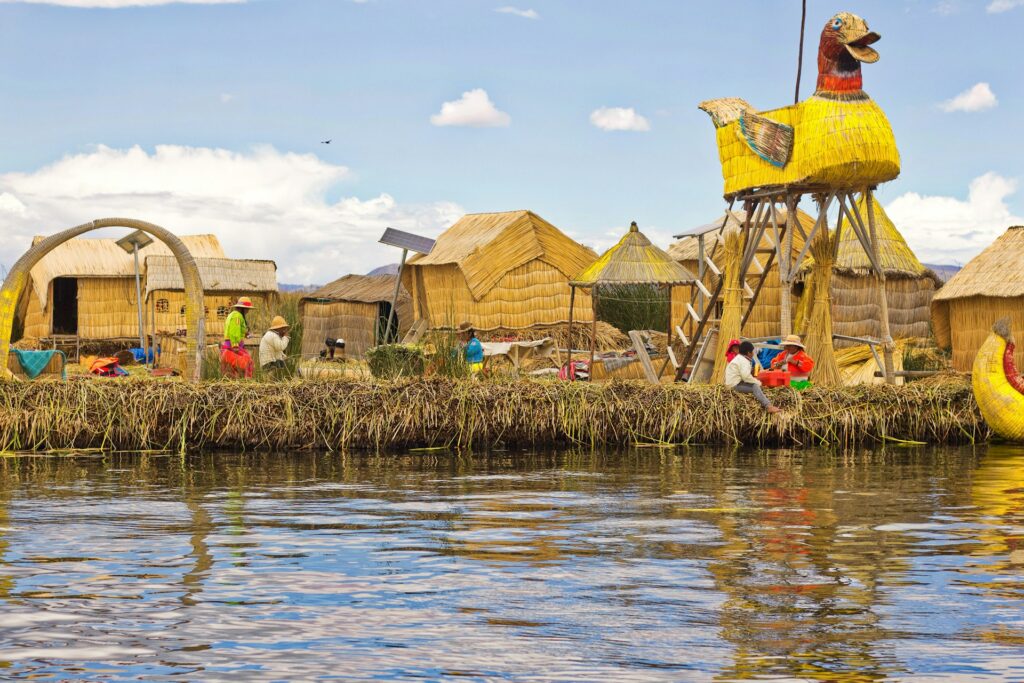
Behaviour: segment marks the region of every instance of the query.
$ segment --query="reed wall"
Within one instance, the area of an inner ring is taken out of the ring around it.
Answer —
[[[540,325],[568,322],[570,290],[567,277],[557,268],[540,259],[535,259],[509,271],[479,300],[475,299],[460,268],[454,264],[410,266],[410,288],[417,319],[426,319],[432,327],[454,327],[465,321],[471,322],[478,330],[487,331],[497,329],[522,329]],[[585,290],[577,290],[574,319],[583,322],[593,320],[590,295]]]
[[[1018,368],[1024,367],[1024,297],[1004,298],[973,296],[942,302],[948,305],[948,319],[946,331],[952,351],[952,362],[954,369],[964,372],[970,372],[978,351],[991,332],[993,324],[1001,318],[1010,318],[1010,328],[1015,334],[1017,345],[1014,356]],[[940,326],[940,321],[936,320],[936,326]]]
[[[187,329],[184,313],[185,297],[182,291],[154,291],[148,299],[145,312],[147,331],[154,327],[157,333],[168,334],[177,334]],[[247,296],[252,300],[256,311],[270,306],[276,294],[256,293],[218,293],[205,293],[205,330],[208,337],[222,340],[227,316],[240,296]],[[250,314],[250,325],[253,318]]]
[[[829,390],[815,388],[799,393],[787,389],[769,390],[774,401],[786,410],[780,416],[766,416],[751,397],[739,395],[720,385],[650,386],[643,382],[584,383],[524,381],[506,383],[433,379],[389,382],[357,381],[294,381],[286,383],[154,381],[140,378],[0,383],[0,449],[10,451],[88,448],[189,451],[220,449],[278,451],[288,449],[353,449],[394,450],[418,447],[485,448],[500,446],[546,447],[572,445],[598,447],[643,444],[742,444],[769,446],[878,445],[895,440],[950,444],[984,440],[990,436],[973,398],[969,380],[963,376],[945,376],[900,387],[870,386]]]
[[[865,276],[835,272],[832,279],[832,312],[834,333],[849,336],[882,338],[881,312],[875,292],[873,278]],[[888,278],[885,286],[889,312],[890,331],[894,339],[930,338],[930,305],[936,289],[934,281],[929,277],[913,278]],[[850,342],[836,342],[836,348],[843,348],[854,344]]]
[[[325,337],[341,338],[346,341],[346,357],[361,359],[367,350],[375,345],[379,308],[379,304],[347,301],[327,302],[308,301],[303,304],[302,316],[304,328],[304,334],[301,352],[304,358],[315,358],[324,347]]]

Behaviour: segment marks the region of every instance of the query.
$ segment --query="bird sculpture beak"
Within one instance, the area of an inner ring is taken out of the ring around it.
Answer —
[[[879,59],[879,53],[869,46],[881,39],[881,35],[876,32],[869,31],[863,22],[857,22],[857,24],[849,26],[840,36],[840,41],[853,58],[864,63],[876,63]]]

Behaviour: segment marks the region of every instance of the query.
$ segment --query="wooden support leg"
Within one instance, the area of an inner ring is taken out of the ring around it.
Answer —
[[[786,201],[787,216],[782,239],[783,244],[776,243],[776,249],[779,271],[780,293],[780,333],[783,337],[793,334],[791,277],[790,269],[792,258],[793,235],[796,229],[794,223],[798,221],[798,197],[787,196]]]
[[[876,290],[880,309],[881,329],[883,341],[883,354],[885,378],[887,384],[895,384],[896,380],[893,355],[895,347],[891,334],[886,287],[886,277],[884,271],[876,268]],[[873,192],[871,188],[865,189],[866,206],[868,217],[868,223],[875,263],[880,263],[879,246],[876,227]]]

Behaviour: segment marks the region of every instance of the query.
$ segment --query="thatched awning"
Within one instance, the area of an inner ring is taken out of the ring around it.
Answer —
[[[394,295],[394,290],[397,276],[388,274],[376,275],[361,275],[351,274],[342,277],[318,289],[302,298],[302,302],[313,301],[348,301],[364,303],[370,303],[391,302]],[[399,291],[400,300],[410,299],[407,291],[402,287]]]
[[[255,293],[278,292],[278,287],[275,262],[267,260],[250,260],[219,258],[196,258],[197,263],[205,292],[251,292]],[[148,256],[145,260],[146,288],[146,297],[157,291],[184,291],[184,285],[181,273],[176,260],[173,256]]]
[[[696,276],[672,258],[668,253],[654,245],[650,241],[638,228],[634,221],[625,236],[592,264],[580,272],[570,282],[571,286],[589,288],[608,285],[649,284],[670,286],[692,284],[697,280]]]
[[[115,239],[105,238],[76,238],[59,245],[41,259],[30,271],[33,287],[42,309],[46,308],[48,288],[52,280],[59,277],[98,278],[118,278],[135,277],[134,256],[126,252],[117,245]],[[223,258],[225,254],[216,235],[193,235],[180,237],[195,258]],[[162,242],[157,240],[140,250],[140,259],[159,255],[171,257],[171,252]],[[42,235],[33,238],[33,245],[44,239]]]

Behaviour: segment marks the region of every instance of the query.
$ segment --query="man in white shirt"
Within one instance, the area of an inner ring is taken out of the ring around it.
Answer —
[[[725,372],[725,385],[738,393],[752,394],[770,415],[782,411],[773,405],[763,392],[760,381],[752,375],[754,348],[753,343],[744,340],[739,347],[739,352],[727,366]]]
[[[264,372],[283,373],[286,369],[286,351],[289,341],[288,332],[290,328],[282,316],[275,316],[268,330],[261,339],[259,351],[260,365]]]

